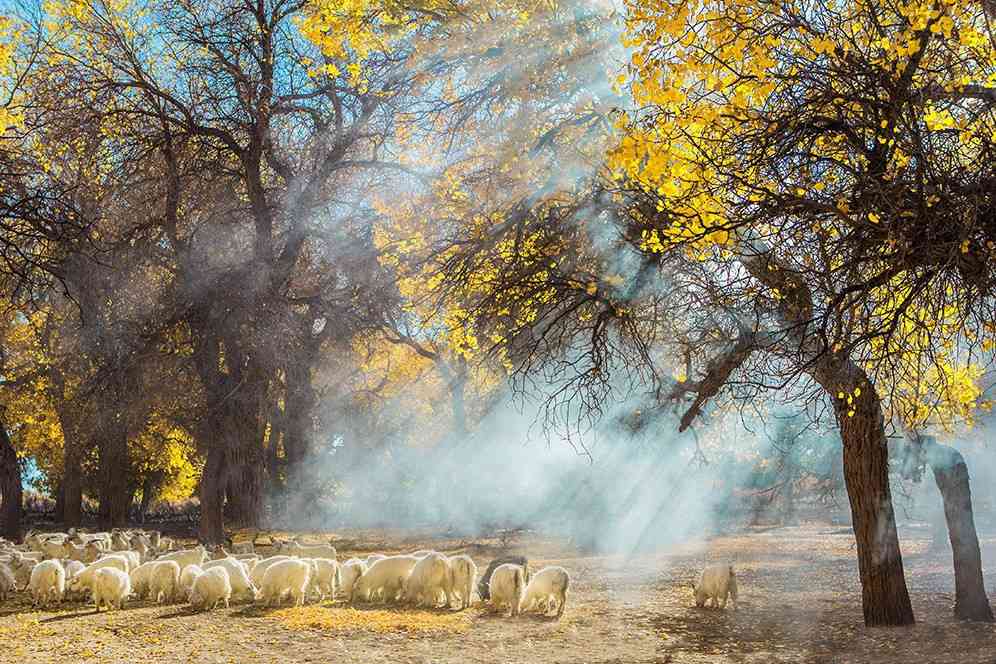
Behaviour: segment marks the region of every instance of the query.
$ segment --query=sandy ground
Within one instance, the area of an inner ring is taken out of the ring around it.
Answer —
[[[531,615],[513,619],[493,615],[480,605],[466,611],[384,611],[380,607],[351,609],[339,603],[268,611],[243,604],[195,615],[181,605],[159,606],[133,601],[124,611],[95,614],[90,606],[64,604],[59,611],[32,611],[24,594],[0,604],[0,662],[111,662],[152,664],[170,662],[297,662],[450,664],[465,663],[567,663],[824,662],[829,663],[996,662],[996,626],[961,624],[951,618],[953,578],[948,557],[923,554],[927,542],[912,532],[903,536],[907,575],[918,623],[912,628],[870,629],[863,628],[852,535],[839,528],[815,525],[753,532],[686,546],[668,553],[630,558],[581,556],[554,542],[526,539],[513,547],[540,564],[563,564],[572,573],[572,590],[564,618],[559,621]],[[733,560],[740,580],[741,600],[739,611],[694,608],[688,583],[706,561]],[[412,550],[429,547],[447,551],[466,550],[483,566],[496,551],[485,545],[432,538],[350,533],[339,553]],[[982,542],[989,569],[996,569],[996,537]],[[995,575],[986,577],[988,589],[996,585]]]

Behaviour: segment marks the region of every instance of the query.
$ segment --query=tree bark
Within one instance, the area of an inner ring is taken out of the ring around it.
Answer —
[[[861,396],[852,396],[852,404],[841,398],[834,398],[835,410],[842,437],[844,476],[851,508],[862,588],[863,615],[866,626],[893,626],[914,624],[914,616],[905,580],[888,475],[888,452],[879,397],[863,373],[851,364],[851,377],[863,380],[842,380],[835,387],[850,395],[854,385],[861,388]]]
[[[970,621],[993,622],[994,618],[985,590],[979,541],[975,527],[968,470],[963,457],[956,449],[936,443],[928,437],[924,437],[924,452],[942,496],[954,565],[956,595],[954,613],[957,618]]]
[[[2,495],[2,506],[1,510],[3,523],[2,536],[13,542],[20,542],[22,533],[22,513],[23,491],[21,474],[16,451],[10,439],[4,422],[0,421],[0,495]]]
[[[66,528],[81,526],[82,517],[82,470],[79,450],[75,444],[66,441],[64,459],[63,477],[61,484],[63,495],[63,523]]]
[[[296,362],[286,368],[287,392],[285,401],[284,446],[286,458],[286,484],[293,490],[299,490],[306,479],[305,465],[312,452],[311,437],[313,433],[313,414],[317,401],[317,396],[312,385],[309,366],[301,366],[302,362]]]
[[[224,448],[218,442],[208,449],[199,489],[201,515],[199,527],[199,540],[205,544],[219,544],[225,542],[223,511],[224,507],[225,485],[223,481],[225,456]]]
[[[127,432],[115,422],[105,430],[99,449],[100,469],[100,500],[98,516],[98,524],[103,529],[117,528],[126,526],[131,493],[127,484],[130,471],[127,444]]]

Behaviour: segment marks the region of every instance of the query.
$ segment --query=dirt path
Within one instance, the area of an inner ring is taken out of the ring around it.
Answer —
[[[689,546],[668,555],[639,556],[625,564],[619,557],[579,557],[547,542],[526,542],[521,548],[539,564],[560,563],[572,572],[572,592],[565,617],[559,622],[532,615],[514,619],[494,616],[479,606],[465,612],[357,610],[339,604],[265,611],[244,605],[193,615],[183,607],[132,603],[125,611],[94,614],[91,607],[64,605],[61,611],[32,611],[23,594],[0,605],[0,662],[91,662],[156,664],[170,662],[335,662],[339,664],[577,663],[816,662],[824,663],[996,662],[996,627],[960,624],[951,619],[953,581],[948,560],[919,554],[926,542],[904,537],[908,581],[919,623],[910,629],[867,629],[861,626],[860,596],[850,535],[831,528],[814,526],[719,538],[703,546]],[[737,568],[742,598],[738,612],[694,608],[687,583],[705,561],[732,560]],[[387,549],[433,547],[446,550],[457,542],[410,541],[385,543]],[[983,541],[989,569],[996,569],[996,540]],[[995,576],[986,576],[989,588],[996,584]],[[480,564],[490,556],[474,554]]]

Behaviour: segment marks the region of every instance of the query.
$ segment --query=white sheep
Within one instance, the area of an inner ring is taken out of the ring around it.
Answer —
[[[737,605],[738,591],[736,577],[732,565],[726,564],[713,564],[705,568],[700,575],[698,583],[693,585],[696,607],[704,607],[710,600],[713,606],[725,609],[728,597],[733,599],[733,608],[736,609]]]
[[[62,601],[65,592],[66,580],[65,570],[58,560],[47,560],[39,563],[32,569],[28,586],[32,599],[33,606],[47,607],[52,601],[57,604]]]
[[[296,606],[303,605],[309,588],[312,571],[312,566],[307,560],[290,559],[280,560],[268,566],[262,578],[259,591],[256,596],[257,601],[263,600],[264,606],[270,607],[273,603],[280,604],[285,594],[290,594]]]
[[[461,599],[460,607],[464,609],[469,608],[472,602],[473,589],[475,584],[478,571],[476,564],[469,556],[461,554],[450,558],[450,564],[452,575],[451,587],[454,593],[459,595]]]
[[[146,562],[129,572],[131,592],[140,599],[144,598],[149,594],[151,585],[151,575],[155,565],[160,561]]]
[[[136,551],[126,550],[118,551],[111,554],[105,554],[100,557],[102,558],[111,555],[122,557],[127,561],[129,573],[141,565],[142,563],[140,556]]]
[[[182,569],[179,581],[179,587],[180,591],[184,597],[188,598],[194,582],[197,577],[203,573],[203,569],[198,565],[188,565]],[[169,561],[161,561],[164,562],[171,562]]]
[[[356,581],[367,569],[367,565],[365,561],[355,558],[351,558],[341,565],[339,571],[339,592],[347,598],[351,597],[353,588]]]
[[[216,608],[218,604],[223,602],[228,609],[232,592],[232,588],[227,570],[223,567],[216,567],[205,570],[194,579],[189,598],[190,604],[195,610],[208,610]]]
[[[318,594],[320,602],[328,598],[334,602],[337,585],[340,585],[337,581],[340,575],[338,561],[319,558],[311,560],[313,569],[310,584],[310,590]]]
[[[384,603],[395,601],[405,582],[420,559],[409,556],[393,556],[377,560],[359,578],[353,585],[350,601],[370,602],[379,595]]]
[[[103,567],[94,571],[91,589],[93,594],[95,609],[99,612],[102,605],[109,610],[112,608],[123,609],[127,598],[130,593],[130,581],[127,573],[115,567]]]
[[[83,562],[75,560],[61,560],[66,573],[66,581],[67,587],[66,594],[67,598],[74,599],[82,599],[82,593],[78,592],[74,592],[70,590],[70,586],[72,579],[79,575],[86,567]]]
[[[109,568],[117,569],[127,575],[129,571],[128,562],[125,557],[117,555],[112,555],[104,557],[89,565],[82,571],[72,578],[69,584],[69,590],[76,592],[80,592],[87,590],[93,593],[94,591],[95,575],[99,570]]]
[[[155,560],[162,561],[172,560],[178,563],[182,570],[189,565],[201,565],[206,559],[206,550],[202,544],[192,549],[177,551],[160,556]]]
[[[41,552],[44,560],[55,559],[62,558],[65,554],[64,545],[65,539],[48,539],[50,540],[41,541],[34,550]]]
[[[489,590],[491,604],[495,611],[501,611],[504,606],[509,606],[511,615],[515,617],[519,614],[525,582],[525,576],[523,568],[517,565],[507,563],[499,566],[495,569],[490,579]]]
[[[9,595],[17,590],[17,583],[13,573],[9,567],[5,564],[0,563],[0,600],[5,601]]]
[[[330,543],[326,545],[304,545],[295,539],[291,541],[280,541],[279,545],[275,547],[278,553],[306,558],[311,558],[316,559],[321,558],[335,560],[337,556],[336,548]]]
[[[262,583],[263,576],[269,567],[274,564],[283,560],[291,559],[291,557],[286,555],[276,555],[258,561],[251,570],[250,577],[252,584],[258,588]]]
[[[223,567],[228,573],[232,591],[232,595],[239,599],[243,599],[247,601],[252,601],[255,597],[256,589],[251,580],[244,564],[240,561],[234,558],[229,557],[221,559],[205,562],[201,567],[204,571],[218,567]]]
[[[102,555],[103,551],[98,545],[93,542],[89,542],[82,545],[78,545],[67,539],[63,544],[63,557],[88,564],[95,561]]]
[[[550,610],[555,602],[557,609],[556,617],[559,619],[563,614],[565,608],[570,581],[569,573],[563,567],[551,566],[542,569],[533,575],[526,586],[521,606],[523,612],[528,611],[538,604],[542,606],[544,614]]]
[[[16,587],[25,589],[29,582],[31,573],[34,567],[38,564],[39,560],[25,556],[16,551],[12,556],[9,565],[15,579]]]
[[[418,606],[427,605],[431,607],[438,607],[439,595],[443,593],[446,607],[450,604],[452,597],[452,572],[450,562],[444,554],[432,552],[418,560],[403,584],[402,593],[404,600]]]
[[[148,564],[153,566],[148,580],[150,594],[156,603],[171,602],[180,598],[180,567],[176,561],[154,561]]]

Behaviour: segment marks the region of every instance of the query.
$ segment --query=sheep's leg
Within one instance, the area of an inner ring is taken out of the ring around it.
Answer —
[[[720,603],[720,608],[724,610],[725,610],[727,604],[728,596],[728,592],[724,592]]]
[[[556,616],[558,620],[562,617],[566,606],[566,594],[561,594],[558,600],[558,604]]]

